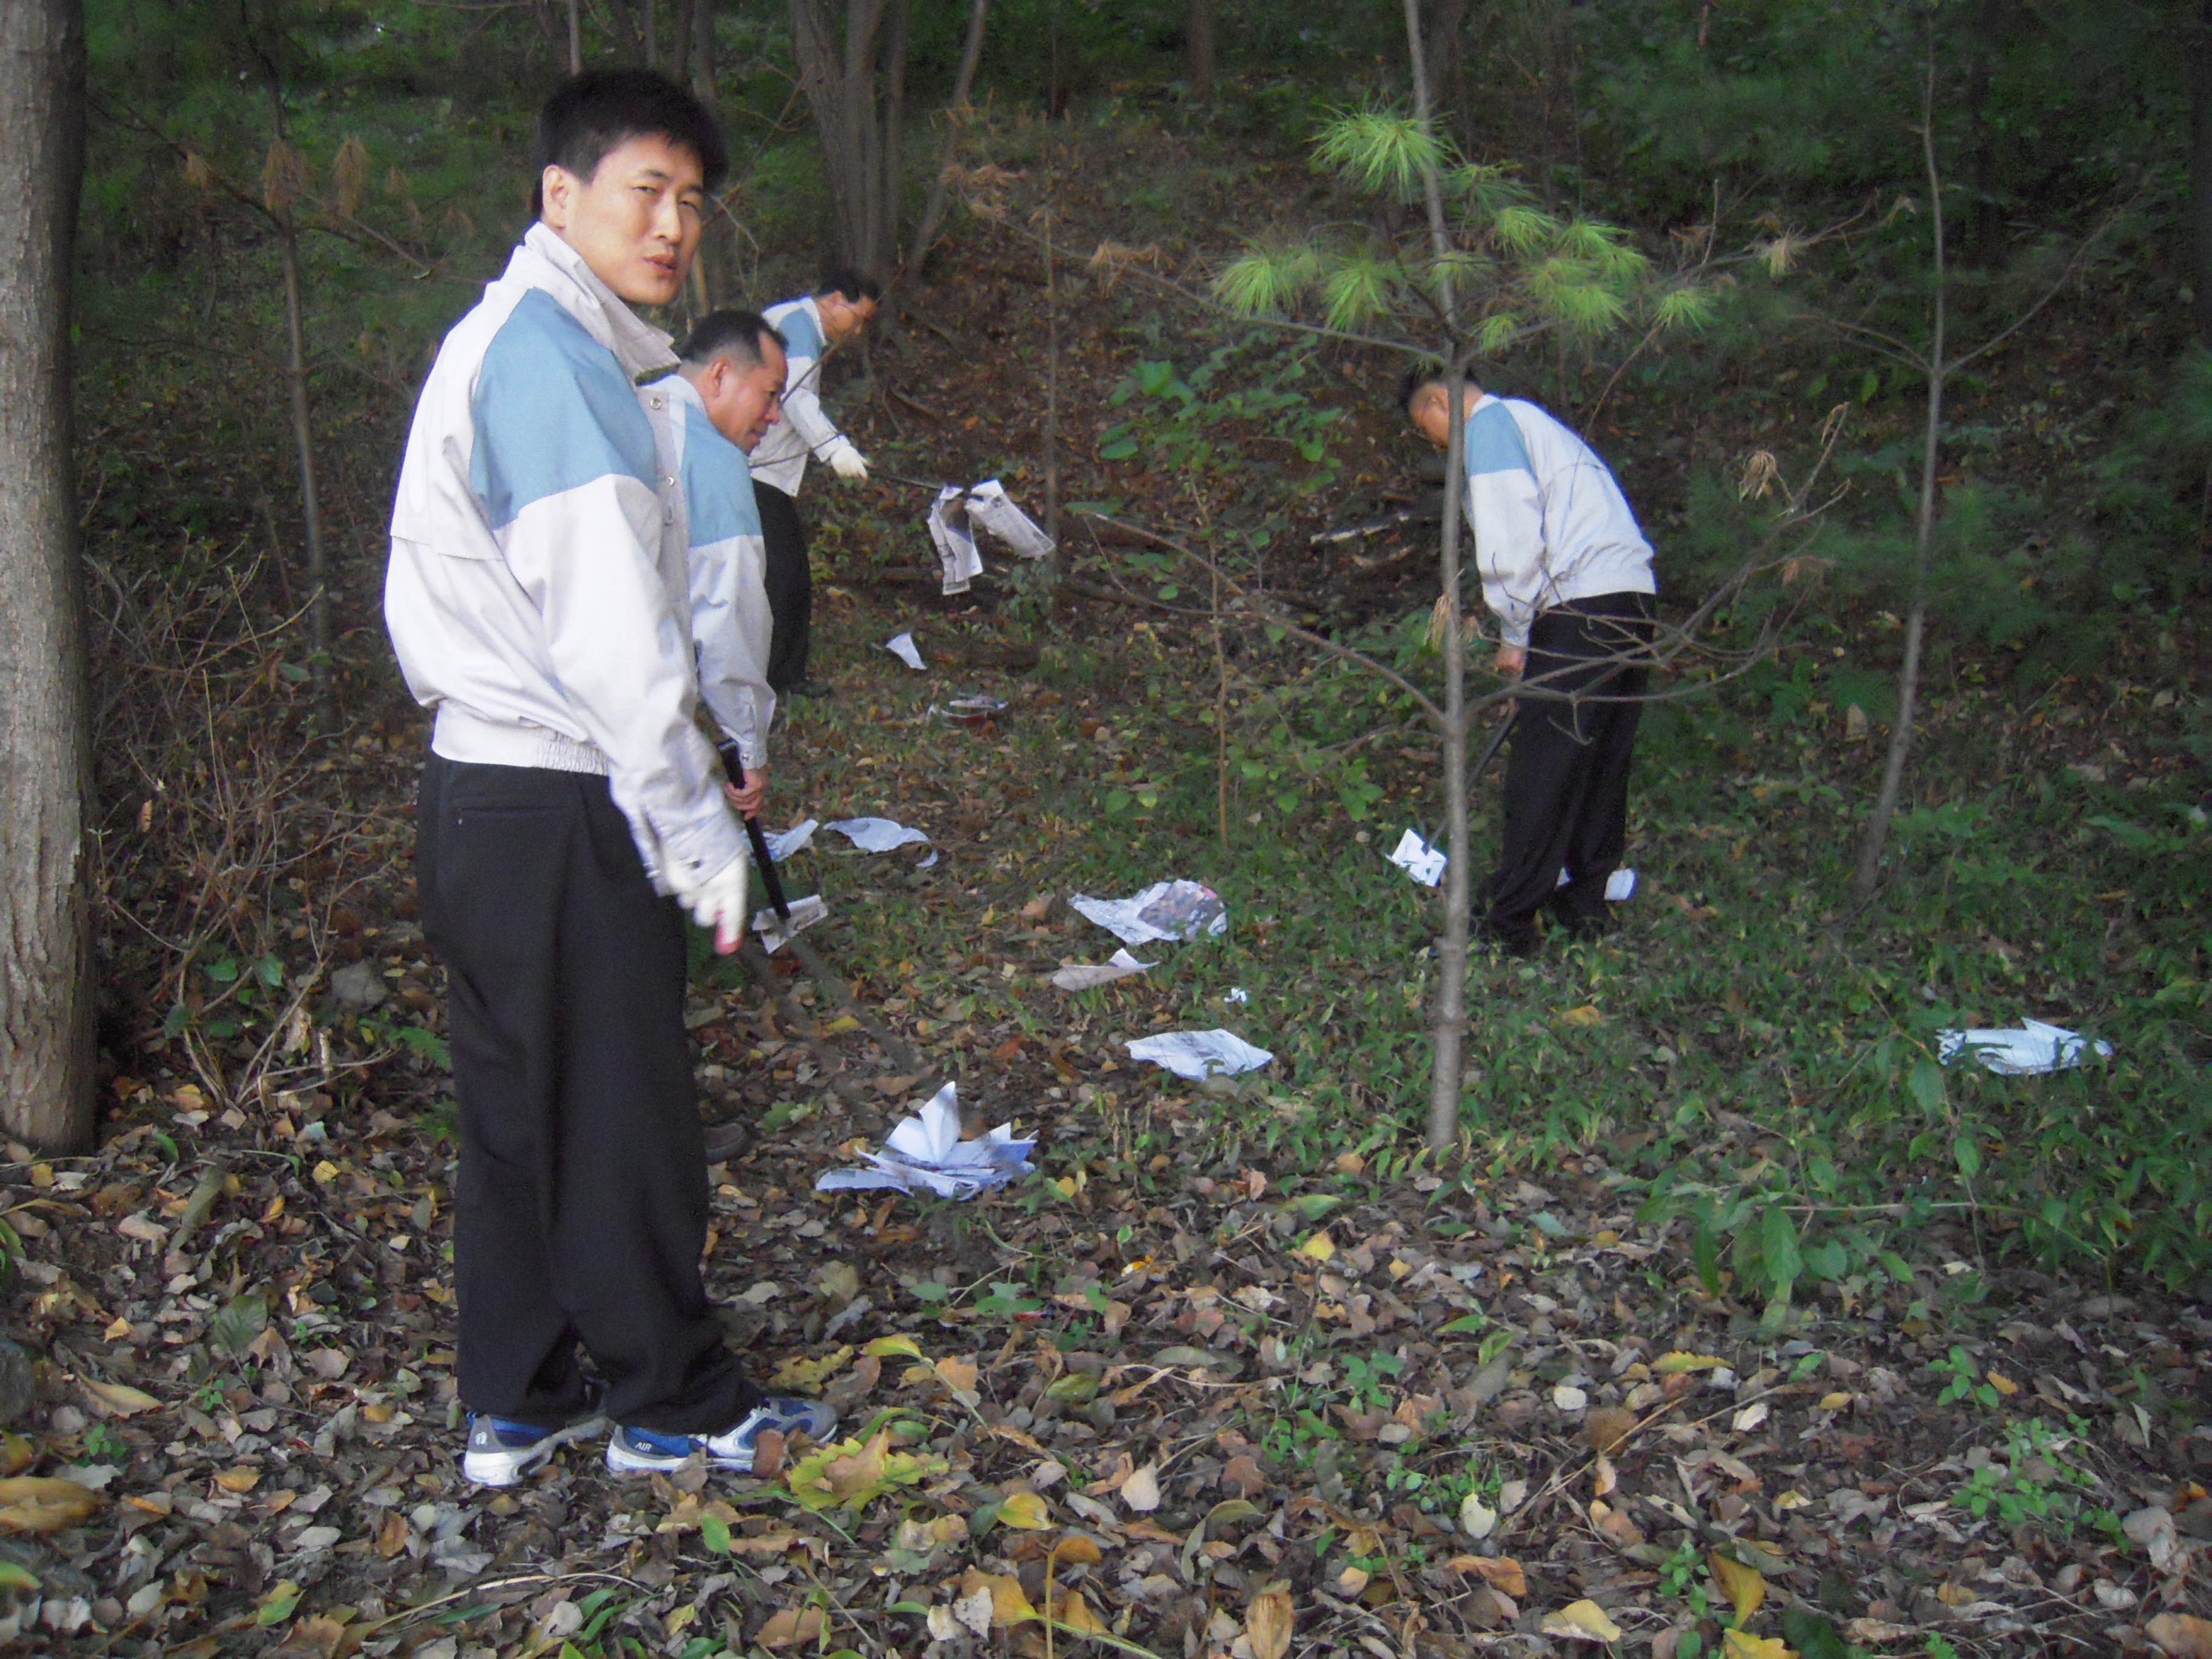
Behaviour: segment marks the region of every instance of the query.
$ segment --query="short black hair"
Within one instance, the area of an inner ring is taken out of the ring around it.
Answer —
[[[772,340],[781,348],[788,349],[785,337],[757,312],[725,307],[708,313],[696,323],[678,353],[685,364],[700,368],[720,357],[728,357],[746,368],[763,362],[765,342]]]
[[[1422,391],[1431,385],[1443,386],[1447,377],[1441,365],[1432,362],[1418,363],[1407,370],[1401,380],[1398,392],[1398,400],[1402,411],[1410,416],[1412,405]]]
[[[543,216],[542,180],[545,167],[558,166],[582,179],[590,179],[605,155],[632,138],[658,136],[691,150],[699,160],[707,189],[717,187],[728,171],[728,153],[718,124],[691,94],[659,73],[640,67],[591,70],[564,80],[547,99],[540,110],[531,203],[532,218]]]
[[[853,268],[840,266],[825,270],[815,290],[817,295],[837,295],[849,303],[856,304],[864,301],[880,301],[884,289],[880,283]]]

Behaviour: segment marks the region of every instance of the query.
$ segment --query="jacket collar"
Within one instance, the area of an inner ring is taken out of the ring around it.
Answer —
[[[676,362],[670,336],[641,319],[593,273],[580,254],[541,221],[532,224],[512,257],[502,280],[513,280],[548,293],[596,339],[614,353],[626,374],[631,377],[665,372]]]

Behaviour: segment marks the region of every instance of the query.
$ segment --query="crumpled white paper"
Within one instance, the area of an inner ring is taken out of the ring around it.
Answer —
[[[902,632],[882,644],[880,647],[892,653],[910,668],[918,671],[926,670],[926,665],[921,655],[910,632]]]
[[[1970,1055],[1990,1072],[2003,1075],[2035,1075],[2079,1066],[2087,1056],[2108,1057],[2114,1052],[2109,1042],[2094,1041],[2074,1031],[2030,1018],[2016,1028],[1948,1030],[1939,1033],[1939,1059],[1948,1064]]]
[[[1398,845],[1388,856],[1389,861],[1406,870],[1415,881],[1431,888],[1437,886],[1447,866],[1448,858],[1444,852],[1431,848],[1411,828],[1405,830]]]
[[[1069,964],[1052,975],[1050,981],[1055,988],[1070,992],[1091,988],[1139,972],[1146,971],[1154,964],[1139,962],[1127,949],[1116,951],[1105,964]]]
[[[825,899],[817,894],[788,901],[791,917],[787,924],[769,906],[755,911],[752,926],[760,933],[763,948],[771,955],[781,949],[792,937],[826,918],[829,913]]]
[[[1217,893],[1199,883],[1180,880],[1153,884],[1126,900],[1097,899],[1079,893],[1070,895],[1071,908],[1114,933],[1127,945],[1139,946],[1158,940],[1185,941],[1204,934],[1220,936],[1226,929],[1225,907]]]
[[[949,485],[942,489],[929,511],[927,527],[940,559],[942,594],[966,593],[974,577],[982,573],[983,566],[975,545],[975,527],[979,526],[1003,540],[1017,556],[1032,560],[1045,557],[1052,552],[1054,543],[1008,496],[999,480],[991,478],[966,491]]]
[[[955,1083],[948,1083],[914,1116],[904,1117],[888,1134],[884,1152],[866,1153],[866,1166],[830,1170],[817,1179],[816,1190],[861,1190],[887,1188],[910,1193],[923,1190],[959,1200],[1006,1184],[1015,1176],[1032,1171],[1029,1158],[1035,1139],[1015,1140],[1010,1125],[1001,1124],[977,1140],[962,1140]]]
[[[886,818],[867,817],[830,822],[825,827],[846,836],[860,850],[871,853],[888,852],[908,844],[929,844],[930,838],[927,833]]]
[[[1626,902],[1632,896],[1638,875],[1634,870],[1618,866],[1608,875],[1604,896],[1608,902]],[[1569,884],[1572,877],[1563,868],[1556,885],[1563,887]]]
[[[1168,1032],[1127,1042],[1126,1046],[1133,1059],[1152,1060],[1180,1077],[1198,1081],[1210,1075],[1233,1075],[1263,1066],[1273,1060],[1272,1052],[1254,1047],[1228,1030]]]
[[[787,861],[808,846],[816,830],[821,827],[817,820],[808,817],[785,831],[766,836],[766,842],[772,860],[778,865]]]

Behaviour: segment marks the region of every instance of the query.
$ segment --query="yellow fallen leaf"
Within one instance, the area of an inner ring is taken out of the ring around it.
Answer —
[[[854,1352],[849,1345],[842,1345],[829,1354],[812,1360],[802,1355],[787,1356],[770,1379],[770,1386],[779,1393],[798,1392],[809,1393],[819,1389],[823,1382],[849,1362]]]
[[[216,1483],[225,1491],[235,1494],[242,1494],[251,1491],[261,1477],[261,1470],[252,1466],[241,1464],[216,1473],[213,1477]]]
[[[37,1445],[26,1437],[10,1431],[0,1431],[0,1477],[13,1476],[29,1467],[38,1459]]]
[[[1089,1607],[1084,1597],[1079,1591],[1070,1589],[1060,1592],[1052,1607],[1053,1618],[1062,1626],[1087,1636],[1104,1632],[1108,1628]]]
[[[791,1646],[799,1643],[812,1644],[818,1640],[823,1624],[823,1613],[819,1608],[807,1607],[801,1609],[782,1609],[773,1614],[753,1639],[760,1645],[771,1650]]]
[[[1717,1357],[1699,1355],[1683,1351],[1669,1352],[1651,1364],[1650,1370],[1659,1375],[1674,1375],[1723,1368],[1729,1362]]]
[[[2146,1635],[2168,1656],[2168,1659],[2212,1659],[2212,1623],[2202,1618],[2168,1612],[2149,1620],[2144,1627]]]
[[[1295,1616],[1288,1585],[1279,1582],[1268,1584],[1255,1595],[1246,1611],[1245,1632],[1254,1659],[1285,1659],[1294,1631]]]
[[[1835,1391],[1824,1395],[1819,1403],[1820,1409],[1833,1411],[1846,1409],[1852,1401],[1849,1392]]]
[[[1038,1618],[1037,1613],[1023,1589],[1018,1577],[1011,1574],[988,1574],[971,1566],[963,1577],[960,1591],[963,1599],[986,1589],[991,1596],[993,1627],[1005,1628]]]
[[[946,1386],[956,1393],[973,1393],[975,1389],[980,1370],[978,1364],[972,1359],[949,1358],[933,1362],[933,1370]]]
[[[1759,1637],[1735,1629],[1727,1629],[1723,1632],[1722,1659],[1797,1659],[1797,1656],[1780,1638]]]
[[[913,1337],[903,1335],[890,1335],[876,1338],[866,1344],[862,1352],[867,1357],[881,1359],[896,1356],[906,1356],[919,1360],[927,1359],[922,1351]]]
[[[1005,1525],[1022,1530],[1036,1531],[1048,1529],[1053,1525],[1046,1500],[1033,1492],[1021,1492],[1011,1495],[1003,1501],[1000,1510],[1000,1519]]]
[[[1765,1581],[1759,1571],[1717,1551],[1712,1553],[1708,1559],[1713,1576],[1735,1608],[1735,1623],[1739,1628],[1747,1622],[1762,1603],[1766,1591]]]
[[[1082,1533],[1071,1533],[1063,1536],[1053,1546],[1050,1555],[1056,1563],[1069,1565],[1088,1565],[1099,1564],[1103,1559],[1103,1553],[1096,1541]]]
[[[1159,1508],[1161,1498],[1155,1467],[1148,1462],[1133,1469],[1121,1486],[1120,1495],[1125,1505],[1133,1511],[1146,1514]]]
[[[18,1531],[43,1532],[58,1530],[81,1523],[104,1505],[104,1497],[73,1482],[49,1477],[19,1476],[0,1480],[0,1528]]]
[[[1576,1640],[1607,1643],[1618,1642],[1624,1633],[1595,1601],[1584,1598],[1544,1617],[1540,1633]]]
[[[1326,1262],[1332,1259],[1335,1252],[1335,1247],[1327,1231],[1323,1230],[1315,1233],[1297,1247],[1295,1253],[1304,1255],[1317,1262]]]
[[[1592,1526],[1617,1548],[1625,1552],[1639,1547],[1646,1542],[1644,1536],[1625,1510],[1613,1510],[1601,1499],[1592,1500],[1589,1507],[1589,1515]]]
[[[1991,1369],[1985,1372],[1984,1380],[2002,1395],[2009,1397],[2019,1393],[2021,1385]]]
[[[1492,1588],[1516,1599],[1527,1596],[1528,1589],[1524,1571],[1516,1559],[1510,1558],[1491,1558],[1471,1554],[1453,1556],[1447,1564],[1454,1571],[1475,1573]]]
[[[1565,1011],[1560,1017],[1563,1023],[1579,1027],[1588,1027],[1601,1022],[1603,1017],[1594,1004],[1585,1004]]]

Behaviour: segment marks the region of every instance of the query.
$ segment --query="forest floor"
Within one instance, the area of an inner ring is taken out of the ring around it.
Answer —
[[[777,745],[771,821],[879,814],[922,828],[930,847],[868,856],[823,830],[786,878],[831,908],[807,938],[838,983],[778,969],[766,986],[700,951],[688,1009],[708,1115],[757,1120],[756,1145],[714,1169],[708,1283],[757,1375],[836,1401],[850,1443],[789,1447],[756,1475],[617,1480],[587,1443],[503,1493],[462,1481],[447,1221],[454,1164],[437,976],[416,925],[407,852],[423,722],[392,683],[360,572],[337,736],[302,736],[309,690],[250,629],[203,663],[233,688],[206,711],[232,757],[110,787],[115,935],[100,1146],[78,1159],[6,1149],[0,1208],[22,1247],[0,1328],[6,1474],[67,1484],[0,1488],[9,1638],[70,1653],[846,1655],[1432,1659],[1596,1650],[1692,1656],[2212,1652],[2202,1557],[2212,1516],[2212,1289],[2149,1249],[2118,1278],[2037,1231],[2043,1199],[2087,1195],[2109,1240],[2202,1226],[2173,1184],[2202,1152],[2158,1139],[2202,1091],[2195,903],[2170,841],[2202,793],[2176,700],[2195,641],[2147,624],[2097,679],[2020,695],[1964,659],[1938,676],[1893,885],[1871,913],[1841,897],[1880,736],[1802,674],[1745,703],[1650,717],[1630,853],[1640,884],[1605,942],[1474,963],[1466,1134],[1441,1158],[1419,1149],[1435,904],[1381,855],[1433,794],[1427,738],[1273,647],[1176,618],[1109,544],[1079,541],[1078,578],[1129,598],[1048,613],[1009,572],[956,604],[918,585],[920,496],[822,483],[818,653],[836,696],[793,708]],[[985,237],[911,315],[857,428],[878,465],[918,476],[999,471],[1033,509],[1038,407],[994,396],[1000,351],[1035,382],[1039,293],[1024,242]],[[1038,1176],[963,1205],[813,1189],[950,1079],[970,1134],[1006,1121],[1038,1138]],[[1654,1196],[1681,1167],[1767,1206],[1842,1265],[1774,1310]],[[1146,948],[1150,971],[1073,994],[1048,979],[1114,945],[1066,902],[1179,877],[1208,882],[1228,906],[1223,938]],[[2112,1059],[2049,1079],[1914,1070],[1937,1024],[2008,1024],[2029,1012],[2116,1039]],[[1283,560],[1286,601],[1352,624],[1424,606],[1418,537]],[[1346,380],[1337,492],[1299,507],[1281,544],[1418,488],[1387,415]],[[1096,446],[1132,352],[1167,351],[1100,289],[1069,331],[1070,453]],[[1133,1060],[1133,1037],[1226,1026],[1276,1054],[1248,1079],[1190,1085]],[[1370,763],[1356,812],[1269,733],[1319,719]],[[1070,483],[1177,522],[1182,503],[1134,462]],[[210,893],[266,932],[229,953],[177,919]],[[1006,701],[987,726],[946,726],[931,708],[971,690]],[[277,818],[310,852],[234,881]],[[1881,618],[1799,657],[1881,649]],[[915,674],[878,647],[909,629],[932,666]],[[1200,220],[1229,204],[1187,192],[1160,209]],[[1645,446],[1623,471],[1674,466]]]

